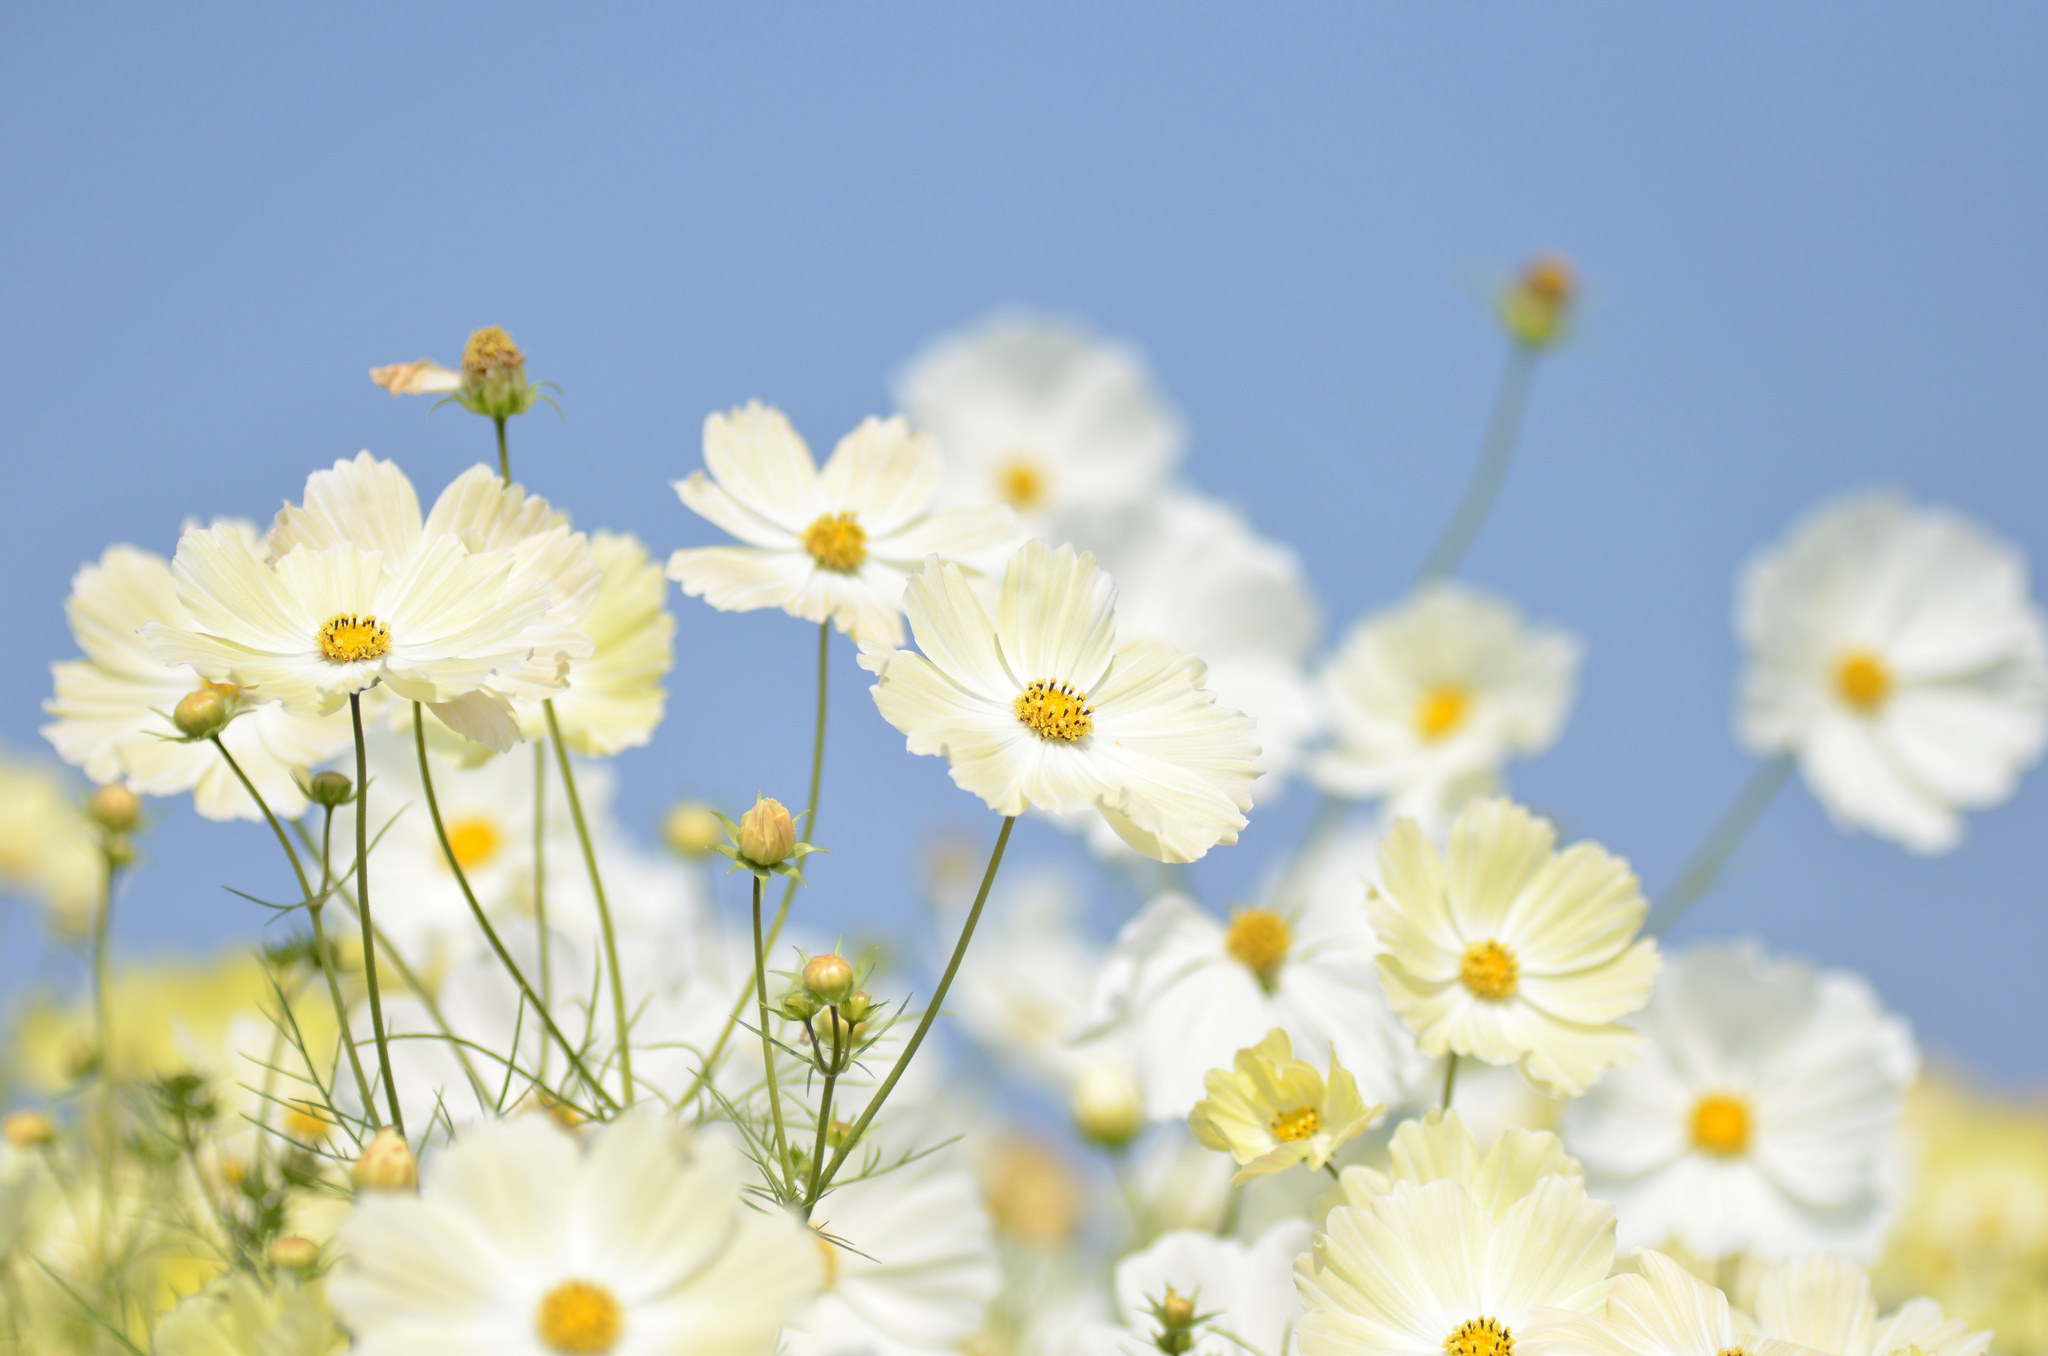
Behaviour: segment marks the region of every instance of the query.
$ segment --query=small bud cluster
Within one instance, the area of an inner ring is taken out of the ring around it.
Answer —
[[[778,1010],[785,1019],[803,1024],[811,1040],[813,1062],[821,1073],[843,1073],[874,1035],[871,1023],[880,1006],[860,985],[861,973],[843,955],[828,953],[808,958],[794,977],[796,981],[780,1000]]]
[[[1216,1315],[1197,1313],[1196,1297],[1180,1295],[1170,1284],[1162,1298],[1151,1301],[1148,1312],[1159,1325],[1159,1330],[1152,1339],[1158,1350],[1171,1356],[1182,1356],[1192,1350],[1195,1342],[1194,1328]]]

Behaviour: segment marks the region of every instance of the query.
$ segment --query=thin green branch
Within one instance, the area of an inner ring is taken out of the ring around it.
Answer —
[[[1661,936],[1671,928],[1683,914],[1712,888],[1731,856],[1789,778],[1796,761],[1792,753],[1782,753],[1759,766],[1723,814],[1675,882],[1657,903],[1644,928],[1648,935]]]
[[[369,844],[367,810],[368,784],[367,752],[359,692],[349,694],[356,755],[356,892],[361,929],[364,975],[380,1069],[394,1128],[403,1139],[405,1133],[401,1104],[389,1055],[383,1018],[374,942],[368,866]]]
[[[589,831],[566,744],[563,740],[552,698],[542,702],[549,734],[555,748],[566,796],[595,899],[612,995],[612,1002],[625,1104],[630,1107],[637,1097],[631,1062],[631,1032],[614,924],[592,838]]]
[[[1421,582],[1454,574],[1488,518],[1505,481],[1526,406],[1538,350],[1527,344],[1516,343],[1510,349],[1497,391],[1477,463],[1460,500],[1426,557],[1419,576]]]

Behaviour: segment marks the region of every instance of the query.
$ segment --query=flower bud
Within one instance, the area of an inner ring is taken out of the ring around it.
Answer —
[[[863,1035],[861,1023],[851,1021],[834,1009],[828,1009],[814,1024],[818,1060],[821,1067],[836,1072],[844,1069],[850,1063]]]
[[[1170,1286],[1159,1306],[1159,1315],[1162,1323],[1170,1328],[1185,1329],[1193,1324],[1195,1317],[1195,1308],[1191,1298],[1181,1295]]]
[[[778,1004],[778,1010],[783,1017],[794,1022],[806,1022],[822,1009],[820,1002],[806,989],[792,988],[783,995]]]
[[[803,966],[802,980],[810,994],[826,1005],[841,1004],[852,993],[855,980],[854,969],[845,958],[836,954],[826,954],[813,957]]]
[[[853,1128],[852,1123],[840,1118],[835,1118],[828,1124],[826,1144],[835,1151],[845,1147],[851,1140]]]
[[[417,1162],[402,1136],[389,1127],[378,1130],[353,1167],[352,1176],[355,1186],[360,1190],[400,1191],[414,1189],[417,1185]]]
[[[693,858],[708,855],[721,839],[722,830],[716,814],[709,806],[697,801],[684,801],[672,807],[665,817],[662,826],[663,836],[670,848],[683,856]]]
[[[1500,298],[1499,311],[1502,324],[1515,339],[1532,348],[1545,348],[1563,337],[1576,291],[1576,276],[1571,263],[1562,256],[1554,253],[1537,256]]]
[[[215,736],[225,727],[233,713],[233,705],[229,695],[211,686],[202,686],[179,700],[172,713],[173,724],[185,736],[196,739]]]
[[[102,846],[110,865],[116,868],[126,868],[136,861],[138,853],[131,839],[121,834],[110,834]]]
[[[773,867],[789,859],[797,844],[796,832],[790,812],[778,800],[761,797],[740,821],[736,845],[741,856],[756,867]]]
[[[319,1246],[311,1240],[301,1235],[283,1235],[272,1241],[266,1250],[266,1260],[274,1267],[285,1270],[302,1272],[310,1269],[318,1262]]]
[[[1127,1070],[1114,1062],[1102,1061],[1087,1066],[1076,1080],[1071,1099],[1071,1110],[1076,1126],[1084,1137],[1105,1148],[1118,1148],[1131,1140],[1144,1125],[1144,1110],[1138,1091]]]
[[[870,995],[864,990],[856,990],[845,998],[839,1006],[839,1010],[843,1016],[857,1027],[864,1023],[874,1012],[876,1004]]]
[[[458,393],[461,402],[474,412],[499,419],[525,413],[538,396],[526,379],[524,354],[502,327],[488,326],[474,331],[467,342],[461,364],[461,383]]]
[[[134,792],[121,783],[112,783],[96,789],[87,802],[88,813],[100,827],[112,833],[124,833],[134,828],[140,820],[141,802]]]
[[[338,771],[327,770],[315,774],[309,781],[306,788],[308,796],[314,803],[331,808],[349,803],[353,795],[353,783],[347,775]]]
[[[0,1138],[14,1148],[28,1148],[45,1146],[53,1142],[56,1136],[56,1127],[48,1114],[34,1110],[22,1110],[10,1114],[0,1121]]]

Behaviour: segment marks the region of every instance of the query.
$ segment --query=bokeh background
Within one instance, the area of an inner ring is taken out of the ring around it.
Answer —
[[[697,464],[702,416],[755,396],[781,404],[820,448],[888,401],[888,378],[923,341],[1009,303],[1080,317],[1143,345],[1193,433],[1185,475],[1299,549],[1334,632],[1403,589],[1468,473],[1502,355],[1485,290],[1540,246],[1577,259],[1588,294],[1576,343],[1544,364],[1508,491],[1465,572],[1589,642],[1578,707],[1558,748],[1513,772],[1517,794],[1633,859],[1653,893],[1671,878],[1752,767],[1732,742],[1731,582],[1741,561],[1826,495],[1878,482],[1962,507],[2040,559],[2048,555],[2048,306],[2047,12],[2038,7],[892,6],[880,7],[12,7],[0,65],[0,456],[9,513],[0,540],[0,744],[35,750],[50,661],[73,653],[61,608],[72,570],[118,540],[169,553],[186,516],[269,516],[313,468],[367,447],[404,465],[428,494],[490,450],[487,422],[373,389],[368,366],[430,354],[452,364],[474,325],[505,324],[562,394],[566,423],[542,409],[513,427],[519,476],[593,526],[634,530],[658,552],[715,538],[666,488]],[[2048,773],[2037,771],[2008,806],[1974,818],[1963,850],[1935,860],[1836,832],[1801,788],[1786,792],[1679,935],[1736,933],[1867,974],[1934,1050],[2008,1080],[2048,1080],[2040,967],[2048,929]],[[777,614],[730,618],[681,597],[670,715],[654,746],[619,759],[624,819],[645,832],[681,792],[738,804],[759,788],[800,802],[808,758],[813,629]],[[919,926],[917,862],[934,828],[989,837],[996,822],[877,717],[846,646],[839,646],[813,908],[821,932]],[[257,933],[260,911],[220,888],[273,889],[281,872],[259,825],[209,825],[167,807],[116,915],[120,951],[208,950]],[[1209,899],[1239,902],[1307,818],[1299,787],[1194,872]],[[0,905],[0,998],[77,973],[25,906]],[[1021,849],[1071,852],[1056,832],[1031,825]]]

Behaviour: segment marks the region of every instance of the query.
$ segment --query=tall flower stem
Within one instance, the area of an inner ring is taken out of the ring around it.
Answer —
[[[828,1009],[831,1053],[828,1067],[824,1070],[822,1091],[806,1196],[806,1200],[815,1201],[819,1192],[825,1152],[828,1144],[833,1096],[837,1078],[845,1061],[846,1045],[852,1041],[851,1024],[842,1022],[839,1009],[836,1005]],[[817,1039],[813,1032],[813,1049],[817,1049]]]
[[[1529,344],[1516,343],[1511,346],[1496,393],[1477,463],[1461,498],[1427,555],[1418,577],[1424,582],[1454,574],[1489,516],[1505,480],[1525,410],[1538,350]]]
[[[111,1075],[113,1026],[110,976],[111,964],[109,939],[113,901],[120,868],[113,845],[102,844],[101,890],[95,917],[92,947],[92,975],[95,1021],[95,1050],[102,1084],[107,1088],[107,1128],[111,1131],[112,1117]]]
[[[507,437],[507,420],[505,416],[494,416],[501,482],[510,485],[512,478],[510,473]]]
[[[536,740],[534,768],[533,855],[533,901],[539,957],[540,992],[544,1004],[552,1004],[551,955],[546,902],[546,861],[545,857],[547,752],[545,740]],[[545,1074],[548,1048],[543,1044],[539,1060],[540,1070]]]
[[[765,994],[765,954],[762,924],[763,878],[758,874],[753,876],[752,893],[752,917],[754,952],[755,991],[758,998],[758,1019],[768,1096],[776,1138],[777,1166],[788,1194],[794,1196],[794,1178],[790,1162],[780,1096],[773,1040]]]
[[[845,1138],[826,1169],[808,1192],[803,1204],[806,1218],[890,1095],[915,1056],[941,1008],[963,960],[1000,867],[1015,821],[1014,815],[1004,819],[977,895],[970,909],[953,952],[937,986],[908,1043],[887,1076]]]
[[[365,980],[372,1021],[372,1028],[392,1124],[402,1138],[405,1134],[402,1110],[389,1055],[386,1031],[383,1020],[372,919],[370,884],[368,877],[368,781],[367,754],[359,692],[349,694],[356,756],[356,777],[355,798],[356,884]]]
[[[814,839],[819,803],[826,730],[828,662],[831,622],[820,624],[817,663],[817,699],[809,792],[803,819],[803,835],[807,840]],[[689,1088],[677,1104],[678,1111],[687,1108],[708,1083],[711,1074],[737,1026],[740,1016],[754,995],[756,980],[751,976],[733,1006],[723,1027]],[[765,948],[771,952],[788,916],[798,883],[793,876],[786,885],[781,902],[766,935]]]
[[[320,893],[313,892],[301,860],[281,824],[251,780],[217,734],[211,740],[271,828],[292,867],[307,908],[318,960],[334,1007],[337,1023],[337,1037],[347,1052],[366,1119],[374,1129],[382,1125],[372,1087],[351,1034],[346,1005],[335,970],[334,957],[326,939],[321,912],[326,900],[325,878]],[[322,841],[331,841],[333,811],[328,807]],[[329,858],[323,847],[323,878]]]
[[[1744,837],[1785,784],[1796,762],[1793,753],[1782,753],[1759,766],[1723,814],[1670,889],[1658,901],[1645,926],[1646,934],[1662,935],[1709,890]]]
[[[1455,1051],[1448,1055],[1441,1097],[1441,1110],[1448,1112],[1451,1106],[1460,1056]]]
[[[414,704],[415,743],[423,790],[433,827],[447,862],[473,916],[497,958],[539,1016],[547,1033],[562,1049],[573,1071],[591,1090],[594,1097],[616,1109],[618,1103],[586,1069],[574,1045],[562,1033],[551,1014],[508,951],[478,901],[448,837],[433,784],[424,729],[424,716],[419,703]],[[361,911],[367,928],[367,907]]]
[[[554,745],[566,795],[596,903],[609,976],[625,1105],[631,1107],[637,1094],[631,1064],[631,1031],[615,929],[593,842],[580,799],[566,743],[562,737],[552,699],[542,703],[551,741]]]

